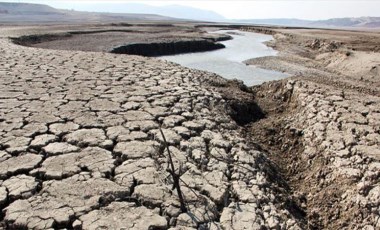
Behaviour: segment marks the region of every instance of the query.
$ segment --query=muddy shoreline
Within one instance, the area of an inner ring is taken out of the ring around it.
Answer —
[[[223,44],[219,43],[215,43],[210,41],[204,40],[192,40],[190,41],[183,41],[152,43],[138,43],[125,45],[116,47],[109,52],[119,54],[139,55],[141,56],[152,57],[166,55],[182,54],[187,53],[199,52],[210,51],[225,48]]]
[[[108,26],[91,29],[76,30],[64,32],[54,31],[44,34],[26,35],[13,38],[12,41],[16,44],[31,47],[64,50],[74,50],[89,51],[148,56],[155,56],[208,51],[224,48],[220,41],[232,39],[230,35],[216,34],[210,34],[190,26],[160,25],[149,26],[135,25],[121,25],[117,26]]]

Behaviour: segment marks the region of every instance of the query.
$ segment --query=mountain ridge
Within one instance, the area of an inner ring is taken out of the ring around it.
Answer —
[[[244,23],[252,23],[266,25],[290,26],[303,27],[312,27],[343,28],[347,27],[360,28],[380,28],[380,17],[374,17],[365,16],[361,17],[356,17],[334,18],[322,20],[306,20],[293,18],[263,19],[251,19],[235,20],[233,21]]]
[[[10,15],[8,14],[17,15],[33,15],[37,14],[44,15],[61,14],[63,13],[59,10],[47,5],[42,4],[22,3],[0,2],[0,16],[1,14],[5,15],[4,14]]]
[[[78,22],[109,22],[135,20],[162,21],[176,20],[183,21],[189,20],[202,21],[232,23],[239,23],[280,26],[303,27],[336,28],[380,28],[380,17],[368,17],[370,16],[356,17],[334,18],[323,20],[306,20],[294,18],[280,18],[258,19],[226,19],[221,15],[213,11],[178,5],[154,6],[138,3],[117,3],[113,4],[97,3],[93,8],[103,12],[88,12],[81,9],[83,11],[57,9],[47,5],[42,4],[28,3],[0,2],[0,23],[33,23]]]
[[[210,10],[206,10],[193,7],[178,5],[174,4],[162,6],[155,6],[139,3],[115,3],[111,4],[101,3],[97,3],[93,5],[93,9],[99,11],[113,13],[128,13],[151,14],[155,14],[175,18],[180,18],[192,20],[213,21],[222,21],[226,20],[223,16],[215,12]]]
[[[80,23],[84,22],[89,23],[104,23],[111,22],[134,21],[159,21],[180,20],[184,19],[173,18],[159,15],[151,14],[116,13],[108,13],[77,11],[71,10],[57,9],[47,5],[42,4],[26,3],[0,2],[0,23],[7,24],[36,24],[45,23],[49,24],[54,23]]]

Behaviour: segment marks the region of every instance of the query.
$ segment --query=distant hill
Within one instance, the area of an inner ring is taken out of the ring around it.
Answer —
[[[121,3],[115,2],[111,4],[107,3],[97,3],[92,5],[93,10],[98,11],[104,12],[121,13],[127,13],[150,14],[155,14],[169,17],[187,19],[193,20],[212,21],[225,21],[226,19],[222,16],[212,11],[200,9],[186,6],[178,5],[154,6],[145,4],[137,3]]]
[[[226,20],[223,16],[212,11],[204,10],[190,7],[186,7],[178,5],[170,5],[168,6],[160,7],[158,12],[157,10],[157,14],[162,15],[178,18],[182,18],[195,20],[212,21],[224,21]]]
[[[85,22],[92,23],[101,22],[99,23],[130,21],[158,21],[181,20],[211,21],[216,22],[241,23],[265,25],[272,25],[298,27],[342,28],[380,28],[380,17],[341,18],[337,18],[316,21],[287,18],[273,19],[255,19],[233,20],[226,19],[219,14],[212,11],[177,5],[155,6],[137,3],[125,3],[121,2],[105,3],[96,3],[91,6],[95,12],[84,12],[88,8],[83,8],[82,11],[64,10],[58,9],[42,4],[18,3],[6,3],[0,2],[0,23],[4,24],[11,23],[23,24],[38,23],[74,23]]]
[[[204,10],[191,7],[177,5],[159,6],[153,6],[137,3],[121,3],[115,2],[111,4],[107,3],[97,3],[92,6],[93,10],[98,12],[86,12],[84,7],[83,11],[61,10],[42,4],[20,3],[4,3],[0,2],[0,23],[30,23],[63,22],[75,22],[79,21],[92,22],[103,22],[129,20],[159,20],[163,21],[168,20],[184,20],[213,21],[225,21],[224,17],[212,11]]]
[[[362,17],[358,18],[336,18],[325,20],[312,21],[312,20],[288,19],[287,18],[281,19],[256,19],[238,20],[234,20],[237,22],[257,24],[266,25],[290,26],[303,27],[312,27],[335,28],[380,28],[380,17]]]
[[[362,27],[369,28],[380,27],[380,17],[362,17],[358,18],[337,18],[312,22],[310,25],[321,26],[345,27]]]
[[[5,24],[24,24],[47,23],[80,23],[84,22],[93,23],[99,22],[102,23],[128,21],[157,21],[180,20],[169,17],[152,14],[143,14],[121,13],[108,13],[86,12],[56,9],[46,5],[41,4],[19,3],[6,3],[0,2],[0,23]]]
[[[24,15],[31,15],[38,14],[42,15],[49,14],[62,14],[60,11],[54,8],[47,5],[39,4],[19,3],[8,3],[0,2],[0,10],[3,14]]]
[[[288,26],[306,26],[313,22],[313,21],[297,19],[281,18],[277,19],[251,19],[241,20],[237,20],[238,22],[247,23],[257,24],[264,25],[269,25]]]

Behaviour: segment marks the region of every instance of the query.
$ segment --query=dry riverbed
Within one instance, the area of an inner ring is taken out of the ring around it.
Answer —
[[[3,36],[0,40],[0,137],[0,223],[3,228],[45,228],[91,229],[101,226],[108,229],[126,228],[134,229],[376,229],[380,227],[379,209],[380,201],[380,152],[380,100],[378,92],[377,53],[372,53],[374,65],[371,69],[363,68],[358,75],[336,63],[336,68],[323,61],[330,56],[343,52],[342,48],[324,53],[322,44],[298,32],[267,28],[260,31],[274,34],[276,41],[271,44],[282,53],[278,58],[262,58],[250,62],[270,69],[276,62],[279,69],[297,75],[291,78],[249,88],[236,81],[229,81],[210,73],[188,69],[172,63],[144,57],[72,50],[56,50],[16,45],[7,37],[35,34],[47,34],[45,29],[29,28],[2,28]],[[173,178],[167,170],[169,164],[166,143],[173,156],[176,172],[179,176],[187,212],[181,211],[178,195],[173,186]],[[197,33],[194,37],[207,36],[201,30],[188,28],[186,33]],[[74,29],[57,26],[52,31],[63,34]],[[143,28],[151,34],[169,27]],[[363,47],[351,51],[356,58],[357,52],[367,52]],[[45,44],[68,42],[53,39]],[[94,25],[91,30],[105,29]],[[329,46],[332,41],[322,41]],[[160,132],[161,126],[166,142]]]

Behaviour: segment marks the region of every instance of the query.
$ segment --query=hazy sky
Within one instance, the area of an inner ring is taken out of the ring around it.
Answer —
[[[226,0],[214,0],[192,1],[188,0],[166,1],[150,0],[152,1],[130,1],[126,0],[122,1],[113,1],[97,0],[93,1],[81,0],[72,1],[58,0],[6,0],[2,2],[29,2],[47,4],[56,8],[92,11],[102,11],[101,7],[97,6],[97,3],[123,3],[131,2],[162,6],[163,5],[173,5],[171,4],[184,5],[214,11],[229,19],[264,18],[288,18],[311,19],[324,19],[340,17],[350,17],[373,16],[380,17],[380,0],[364,1],[357,0],[357,1],[334,0],[330,1],[326,0],[279,0],[275,1],[253,0],[240,1]]]

